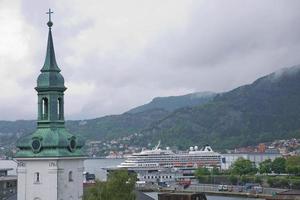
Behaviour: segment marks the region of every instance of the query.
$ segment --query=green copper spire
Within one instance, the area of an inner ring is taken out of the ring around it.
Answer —
[[[50,11],[45,14],[49,14],[49,20],[47,24],[49,28],[48,39],[47,47],[47,51],[45,60],[43,68],[42,67],[41,72],[51,71],[55,71],[60,72],[60,70],[58,66],[57,65],[55,55],[54,47],[53,43],[51,27],[53,26],[53,22],[51,20],[51,14],[53,13],[50,8],[49,10]]]
[[[49,28],[48,40],[46,57],[44,65],[41,70],[41,74],[39,76],[37,81],[37,85],[36,89],[38,93],[38,127],[64,127],[64,110],[63,101],[64,91],[67,89],[64,85],[64,77],[60,74],[60,70],[57,65],[54,48],[52,36],[52,32],[51,28],[53,24],[51,20],[51,15],[53,12],[49,8],[49,12],[46,13],[49,14],[49,20],[47,24]]]
[[[64,113],[64,92],[66,88],[64,85],[64,79],[60,72],[56,62],[51,27],[52,29],[53,24],[51,20],[51,14],[53,13],[49,8],[49,20],[47,24],[49,28],[47,50],[45,62],[41,70],[41,73],[38,77],[36,90],[38,93],[38,110],[37,129],[34,133],[19,140],[17,144],[19,150],[15,156],[19,158],[50,157],[82,157],[83,155],[81,148],[84,144],[82,140],[68,132],[65,128]]]

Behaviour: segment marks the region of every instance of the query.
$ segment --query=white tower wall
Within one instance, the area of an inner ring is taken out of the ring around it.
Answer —
[[[18,159],[18,167],[17,171],[18,175],[18,188],[17,199],[20,200],[82,200],[83,190],[83,170],[84,170],[82,158],[61,158],[57,159],[37,158],[23,160]],[[69,175],[70,171],[72,174],[72,178],[73,179],[69,180]],[[37,182],[37,174],[35,173],[39,173],[39,179]]]

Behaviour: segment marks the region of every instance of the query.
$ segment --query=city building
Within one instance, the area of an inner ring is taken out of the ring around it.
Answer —
[[[82,151],[83,141],[79,138],[68,132],[65,127],[64,112],[64,91],[67,89],[64,84],[64,79],[56,62],[52,34],[51,10],[49,8],[49,20],[47,24],[49,29],[46,58],[40,74],[37,80],[37,85],[36,89],[38,98],[38,110],[37,129],[34,133],[19,140],[17,144],[18,150],[16,154],[16,158],[18,162],[17,172],[18,180],[17,200],[81,200],[83,193],[83,173],[84,169],[83,164],[84,156]]]
[[[237,159],[242,158],[247,159],[254,163],[258,168],[259,164],[265,160],[269,159],[273,160],[278,157],[282,157],[282,155],[278,152],[272,152],[268,153],[266,152],[264,153],[255,152],[251,153],[234,153],[222,154],[222,158],[221,167],[222,170],[226,170],[230,169],[231,166]]]
[[[7,168],[12,169],[7,171],[7,175],[12,176],[12,175],[16,176],[17,174],[16,175],[17,167],[17,162],[14,160],[0,159],[0,169],[3,169]]]
[[[0,199],[6,199],[11,198],[16,199],[17,185],[17,176],[15,175],[9,175],[9,171],[13,171],[13,168],[0,168]]]

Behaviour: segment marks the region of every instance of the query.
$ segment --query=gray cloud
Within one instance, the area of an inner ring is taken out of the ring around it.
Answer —
[[[47,34],[47,17],[44,13],[50,6],[55,11],[53,31],[57,60],[65,78],[68,89],[66,93],[66,108],[67,118],[76,119],[97,117],[109,114],[117,114],[144,103],[157,96],[179,95],[191,92],[208,90],[220,92],[232,89],[243,84],[247,84],[264,75],[285,67],[300,63],[299,53],[300,49],[300,24],[299,1],[259,0],[200,1],[196,0],[179,1],[143,1],[139,0],[119,1],[102,1],[92,0],[87,2],[78,0],[48,1],[29,0],[25,2],[1,0],[0,9],[6,10],[6,17],[0,14],[0,27],[6,29],[8,34],[0,34],[0,64],[2,68],[0,72],[0,89],[4,95],[0,100],[0,119],[35,119],[36,110],[35,81],[44,60]],[[11,73],[19,70],[23,68],[18,74]],[[1,48],[4,44],[8,48]],[[19,56],[10,56],[12,53]]]

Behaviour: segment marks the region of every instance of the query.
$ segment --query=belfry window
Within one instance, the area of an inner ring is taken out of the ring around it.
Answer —
[[[48,118],[48,100],[46,97],[42,99],[42,111],[41,109],[42,113],[41,111],[42,117],[43,120],[47,120]]]
[[[62,120],[63,118],[63,113],[62,102],[62,98],[58,98],[57,101],[57,115],[59,120]]]

